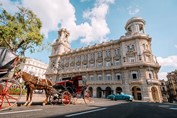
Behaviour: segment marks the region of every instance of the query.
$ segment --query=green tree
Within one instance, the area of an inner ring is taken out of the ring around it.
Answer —
[[[30,10],[22,7],[18,7],[19,11],[12,15],[9,13],[4,9],[3,8],[0,12],[0,45],[1,47],[5,47],[9,49],[15,53],[19,55],[25,55],[25,51],[29,49],[31,53],[35,51],[35,47],[38,46],[42,45],[43,37],[43,36],[40,32],[40,30],[42,26],[42,24],[39,18]]]

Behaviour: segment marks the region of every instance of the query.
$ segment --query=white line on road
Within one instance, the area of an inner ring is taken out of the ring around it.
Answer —
[[[108,108],[99,108],[101,109],[92,110],[79,113],[77,113],[64,116],[66,117],[70,117],[79,115],[84,114],[90,113],[93,112],[99,111],[107,109]]]
[[[177,108],[170,108],[168,109],[177,110]]]
[[[6,112],[0,113],[1,114],[13,114],[17,113],[30,112],[37,111],[41,111],[43,109],[34,109],[32,110],[28,110],[18,111],[10,112]]]

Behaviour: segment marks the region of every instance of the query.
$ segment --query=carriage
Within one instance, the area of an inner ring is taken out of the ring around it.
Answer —
[[[12,107],[15,105],[16,105],[22,94],[22,89],[20,84],[17,80],[13,79],[13,74],[12,70],[14,70],[14,69],[18,63],[17,63],[19,58],[13,53],[7,49],[5,48],[0,47],[0,111],[11,108]]]
[[[79,100],[83,100],[85,104],[88,104],[92,102],[91,97],[91,93],[87,88],[87,86],[83,85],[83,80],[82,76],[74,76],[76,77],[72,77],[62,78],[62,81],[60,82],[58,82],[52,87],[55,88],[56,92],[54,94],[50,95],[49,99],[49,103],[54,104],[58,104],[63,103],[61,104],[67,105],[72,103],[73,104],[77,104],[75,103]]]
[[[15,68],[19,63],[20,62],[18,56],[13,53],[7,49],[5,48],[0,47],[0,111],[8,109],[12,107],[17,104],[17,103],[21,97],[22,93],[22,89],[21,85],[17,79],[22,78],[25,82],[25,83],[27,90],[27,96],[26,101],[24,105],[29,107],[32,103],[32,95],[34,90],[36,89],[41,90],[45,90],[46,98],[43,102],[44,106],[48,101],[52,104],[56,104],[61,103],[65,105],[69,104],[71,103],[76,104],[76,102],[79,98],[83,98],[84,102],[87,104],[91,102],[91,95],[87,87],[82,85],[82,76],[78,76],[66,78],[62,78],[62,82],[57,82],[53,87],[51,81],[47,79],[45,80],[41,80],[37,77],[29,74],[30,73],[24,72],[19,72],[19,71],[14,74]],[[30,101],[29,99],[30,96]]]

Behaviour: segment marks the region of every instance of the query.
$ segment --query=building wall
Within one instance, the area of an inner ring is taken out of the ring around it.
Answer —
[[[155,57],[152,53],[151,46],[151,37],[145,33],[144,28],[145,22],[142,18],[136,17],[132,17],[127,23],[125,28],[127,32],[117,40],[113,40],[78,49],[72,50],[68,50],[68,43],[65,45],[63,40],[68,40],[68,36],[64,38],[59,35],[58,39],[56,41],[53,45],[53,50],[51,54],[50,59],[49,68],[47,69],[46,76],[55,82],[58,81],[62,81],[63,76],[64,77],[80,75],[87,78],[90,90],[92,89],[93,97],[105,97],[112,93],[117,93],[118,90],[122,89],[122,92],[133,95],[135,99],[146,101],[156,101],[161,102],[162,98],[160,88],[160,83],[157,74],[160,68],[160,66],[157,61]],[[66,50],[62,54],[59,50]],[[57,44],[58,45],[58,52],[56,50]]]
[[[177,100],[177,70],[174,71],[169,73],[168,73],[167,77],[168,81],[165,83],[167,84],[169,99],[168,97],[169,101],[169,102],[173,102],[174,98],[175,99]]]
[[[167,86],[166,83],[168,82],[164,80],[160,80],[161,84],[160,86],[163,99],[163,102],[168,102],[168,98],[169,98]]]
[[[46,78],[45,75],[48,65],[49,64],[46,64],[41,61],[34,59],[30,58],[26,58],[25,63],[22,63],[20,66],[21,70],[36,76],[42,79],[45,79]]]

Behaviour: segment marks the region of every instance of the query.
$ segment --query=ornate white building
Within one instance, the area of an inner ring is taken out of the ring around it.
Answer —
[[[68,77],[72,77],[78,75],[82,75],[83,78],[86,78],[89,85],[89,89],[92,93],[93,97],[105,97],[112,93],[117,93],[122,92],[133,95],[135,100],[150,101],[162,102],[162,97],[160,89],[160,83],[157,74],[160,68],[160,66],[155,58],[152,53],[151,46],[151,37],[145,33],[145,21],[141,18],[137,17],[133,17],[126,23],[125,27],[126,33],[117,40],[112,40],[108,42],[105,42],[82,48],[73,50],[71,48],[68,40],[69,36],[69,32],[65,29],[62,29],[58,32],[59,36],[52,46],[52,54],[51,52],[49,67],[46,73],[47,78],[49,78],[55,82],[57,81],[61,81],[61,78]],[[56,66],[62,67],[58,71],[53,67],[58,67]]]
[[[46,64],[41,61],[34,59],[30,58],[26,58],[25,61],[25,63],[23,63],[20,65],[20,69],[25,72],[30,73],[33,75],[34,75],[42,79],[45,79],[46,78],[45,75],[48,65],[49,64]]]

